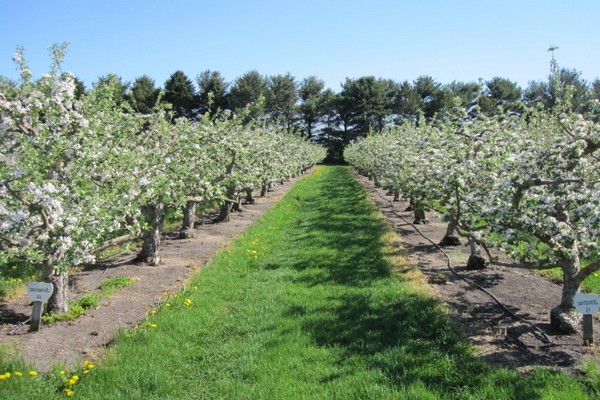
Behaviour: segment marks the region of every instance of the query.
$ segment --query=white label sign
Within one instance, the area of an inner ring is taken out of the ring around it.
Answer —
[[[600,308],[600,298],[597,294],[591,293],[580,293],[575,295],[574,300],[574,305],[577,310],[583,314],[595,314]]]
[[[51,283],[41,282],[30,282],[27,286],[27,293],[29,298],[33,301],[39,301],[46,302],[51,296],[53,292],[54,288]]]

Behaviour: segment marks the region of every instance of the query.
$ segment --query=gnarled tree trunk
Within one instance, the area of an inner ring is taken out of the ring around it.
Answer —
[[[471,252],[466,266],[467,270],[478,270],[486,268],[489,264],[489,260],[484,256],[482,252],[481,247],[474,238],[470,237],[469,240],[469,244]]]
[[[42,273],[42,280],[45,282],[52,283],[54,288],[52,296],[49,299],[47,303],[47,311],[58,314],[63,314],[68,312],[68,284],[69,276],[67,272],[59,272],[54,268],[50,266],[44,266]]]
[[[579,292],[581,284],[581,280],[577,273],[580,271],[580,259],[575,253],[569,260],[565,260],[562,266],[563,276],[562,296],[560,305],[551,310],[550,319],[552,327],[561,333],[570,334],[577,332],[581,325],[582,317],[580,313],[574,308],[574,297]]]
[[[454,234],[456,229],[456,222],[452,219],[451,219],[448,224],[447,229],[445,235],[440,242],[439,245],[444,246],[457,246],[461,245],[459,237]]]
[[[253,190],[249,189],[246,189],[246,196],[245,200],[246,204],[255,204],[255,200],[253,196]]]
[[[234,187],[229,187],[226,194],[227,198],[224,204],[220,208],[219,214],[217,217],[216,222],[225,222],[229,221],[230,212],[233,206],[232,198],[233,199],[236,191]]]
[[[144,231],[142,235],[143,241],[142,249],[138,255],[138,258],[153,266],[159,265],[161,260],[159,252],[161,238],[160,236],[166,210],[165,204],[159,201],[157,204],[153,205],[142,206],[141,211],[150,228]]]
[[[197,203],[194,201],[187,201],[184,210],[182,226],[179,234],[179,238],[183,239],[187,239],[195,237],[195,232],[194,228],[196,207]]]

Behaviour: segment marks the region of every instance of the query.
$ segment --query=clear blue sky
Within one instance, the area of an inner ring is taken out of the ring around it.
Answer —
[[[35,77],[49,70],[48,47],[54,43],[68,42],[70,47],[62,70],[75,73],[88,87],[100,76],[113,72],[129,82],[144,74],[149,75],[161,88],[173,71],[182,70],[194,81],[197,75],[207,69],[219,71],[227,81],[233,81],[247,71],[257,69],[263,76],[290,73],[299,80],[314,74],[337,92],[345,79],[369,75],[401,81],[412,81],[422,75],[430,75],[439,82],[487,80],[499,76],[513,80],[524,88],[530,80],[545,80],[549,72],[550,44],[560,47],[555,53],[560,66],[577,69],[588,82],[600,76],[600,0],[424,0],[420,1],[388,0],[195,0],[0,0],[0,74],[13,79],[17,77],[15,66],[11,59],[17,45],[22,45]]]

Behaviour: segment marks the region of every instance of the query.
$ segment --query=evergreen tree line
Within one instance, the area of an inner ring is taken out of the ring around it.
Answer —
[[[150,113],[157,103],[170,104],[174,117],[186,117],[194,120],[207,113],[213,116],[226,112],[238,113],[252,105],[247,119],[262,119],[290,130],[296,130],[313,140],[327,145],[339,153],[345,144],[372,131],[380,131],[386,126],[400,124],[407,120],[417,121],[420,117],[428,120],[443,119],[459,106],[488,115],[496,114],[499,108],[520,114],[527,107],[537,105],[551,109],[555,104],[557,87],[551,83],[550,75],[547,81],[531,81],[525,89],[509,79],[497,77],[484,81],[441,83],[429,76],[421,76],[412,82],[364,76],[356,79],[346,78],[338,92],[325,88],[325,83],[316,76],[310,76],[298,82],[292,74],[264,76],[253,69],[229,83],[219,72],[207,70],[199,74],[194,81],[179,69],[167,79],[163,88],[158,87],[153,79],[146,75],[136,78],[133,83],[124,81],[118,75],[112,74],[100,77],[92,86],[109,86],[115,89],[115,98],[128,103],[137,112]],[[572,104],[575,112],[585,113],[590,99],[600,99],[600,77],[588,83],[576,69],[558,68],[559,84],[564,87],[570,86],[573,93]],[[80,92],[85,90],[83,84],[78,82]]]

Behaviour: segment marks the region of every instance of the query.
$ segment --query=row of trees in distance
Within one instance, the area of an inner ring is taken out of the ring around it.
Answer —
[[[339,154],[346,143],[371,131],[381,131],[385,126],[398,125],[407,120],[414,121],[422,114],[426,120],[441,119],[457,106],[469,109],[475,106],[484,115],[494,115],[500,106],[505,110],[521,113],[525,107],[540,104],[549,109],[556,105],[556,93],[549,81],[531,81],[525,90],[509,79],[497,77],[484,81],[441,83],[430,76],[421,76],[411,82],[406,80],[402,82],[371,76],[345,79],[339,92],[325,88],[325,83],[316,76],[310,76],[299,81],[289,73],[264,77],[254,69],[229,82],[217,71],[206,70],[195,77],[195,82],[179,69],[173,73],[160,88],[149,75],[143,75],[128,83],[114,73],[102,76],[91,86],[100,87],[107,85],[120,88],[119,101],[128,102],[135,111],[149,114],[158,101],[170,104],[175,117],[183,116],[195,120],[208,113],[212,116],[229,111],[238,113],[250,104],[258,104],[246,120],[261,119],[285,128],[299,130],[310,138],[327,144]],[[561,87],[574,87],[572,103],[575,111],[584,113],[590,99],[600,99],[600,77],[590,83],[583,79],[580,72],[574,69],[563,68],[558,71]],[[86,92],[82,82],[76,81],[78,95]]]

